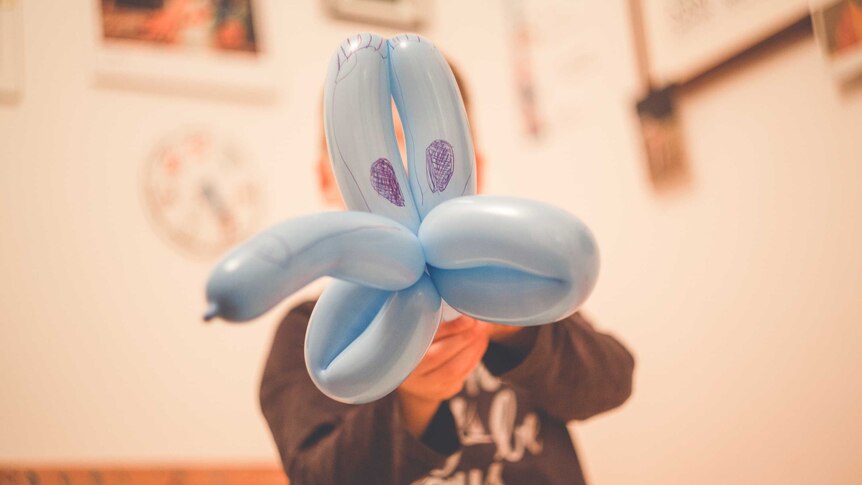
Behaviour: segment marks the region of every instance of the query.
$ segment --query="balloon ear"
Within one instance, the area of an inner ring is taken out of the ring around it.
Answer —
[[[408,162],[408,175],[413,196],[421,218],[440,203],[458,196],[476,194],[476,175],[474,150],[466,113],[459,89],[448,62],[430,41],[415,34],[405,34],[389,39],[392,92],[404,129]]]
[[[441,300],[429,277],[425,275],[413,287],[397,292],[377,290],[338,280],[333,281],[324,291],[312,314],[306,335],[305,348],[305,359],[308,372],[319,389],[333,399],[347,403],[366,403],[383,397],[401,384],[419,363],[433,340],[440,321]]]
[[[415,233],[418,229],[419,219],[407,180],[394,132],[389,75],[389,46],[384,38],[366,33],[345,40],[336,51],[330,62],[324,89],[324,123],[330,158],[339,189],[347,207],[353,210],[372,212],[386,216],[400,223]]]
[[[460,312],[485,321],[520,326],[544,324],[557,321],[575,312],[590,294],[596,282],[599,265],[598,249],[590,231],[582,222],[567,212],[543,203],[509,197],[473,196],[455,199],[441,204],[426,216],[419,231],[419,237],[434,284],[445,301]]]

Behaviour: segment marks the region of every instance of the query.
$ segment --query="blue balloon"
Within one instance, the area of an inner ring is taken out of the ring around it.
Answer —
[[[407,185],[405,172],[394,131],[389,75],[389,45],[385,39],[374,34],[363,33],[347,39],[339,47],[331,58],[324,88],[324,124],[330,158],[335,177],[346,206],[352,210],[372,212],[387,216],[414,231],[418,230],[419,218]]]
[[[409,287],[421,277],[425,269],[421,246],[413,233],[391,220],[378,215],[360,212],[327,212],[293,219],[274,226],[234,249],[217,264],[209,279],[206,292],[209,306],[204,319],[208,320],[217,316],[232,321],[250,320],[264,313],[288,296],[320,277],[329,276],[384,290],[397,290]]]
[[[458,196],[476,194],[475,155],[467,116],[457,83],[447,61],[431,42],[415,34],[403,34],[390,39],[390,65],[392,96],[396,103],[404,131],[408,161],[408,175],[411,189],[420,217],[424,218],[428,212],[442,202]]]
[[[313,311],[306,336],[305,347],[306,366],[313,381],[326,394],[332,398],[346,403],[360,403],[375,400],[391,392],[409,375],[422,358],[432,341],[440,322],[441,299],[427,274],[410,288],[395,292],[378,290],[342,281],[334,281],[325,289]]]
[[[443,302],[465,314],[486,321],[520,326],[550,323],[570,315],[585,301],[595,284],[599,268],[598,249],[590,231],[581,221],[564,211],[543,203],[510,197],[475,196],[475,160],[463,102],[447,61],[428,40],[410,33],[387,40],[373,34],[359,34],[342,43],[331,60],[324,93],[325,131],[334,172],[349,212],[320,214],[291,220],[274,227],[231,251],[215,268],[207,285],[208,319],[217,316],[238,322],[255,318],[313,280],[325,275],[337,278],[325,289],[310,319],[305,345],[306,369],[320,390],[334,399],[349,403],[369,402],[390,393],[413,371],[431,344],[440,321]],[[405,173],[394,136],[391,105],[394,97],[406,135],[409,174]]]
[[[547,204],[513,197],[472,196],[458,198],[439,205],[424,218],[418,234],[434,284],[446,302],[461,313],[489,322],[521,326],[542,324],[559,320],[571,314],[584,302],[596,283],[599,266],[598,248],[590,231],[582,222],[567,212]]]

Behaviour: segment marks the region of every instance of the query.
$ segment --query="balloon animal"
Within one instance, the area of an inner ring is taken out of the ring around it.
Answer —
[[[315,384],[331,398],[348,403],[370,402],[391,392],[412,372],[430,345],[438,327],[444,301],[463,314],[489,322],[521,326],[551,323],[574,313],[593,289],[598,273],[598,249],[588,228],[570,213],[539,202],[510,197],[476,196],[474,152],[464,105],[448,63],[431,42],[417,35],[400,35],[388,40],[373,34],[359,34],[344,41],[330,60],[324,95],[325,131],[333,170],[348,211],[322,213],[294,219],[272,227],[229,252],[214,268],[207,285],[208,310],[205,317],[245,322],[264,313],[286,297],[322,275],[335,278],[323,292],[310,319],[305,342],[306,367]],[[392,98],[396,104],[406,137],[407,173],[400,156],[392,120]]]

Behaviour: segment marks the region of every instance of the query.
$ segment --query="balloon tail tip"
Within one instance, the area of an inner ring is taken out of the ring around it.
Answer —
[[[215,303],[211,303],[208,307],[206,311],[203,316],[204,323],[208,323],[214,318],[218,315],[218,305]]]

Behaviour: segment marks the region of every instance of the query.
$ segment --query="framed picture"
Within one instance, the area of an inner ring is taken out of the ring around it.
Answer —
[[[808,0],[639,0],[649,64],[654,80],[658,85],[681,84],[774,35],[808,15]]]
[[[770,48],[796,39],[801,34],[810,34],[808,0],[628,0],[632,21],[636,68],[641,92],[636,104],[648,173],[654,188],[668,187],[690,179],[683,125],[676,111],[677,98],[696,86],[705,79],[743,60],[765,52]]]
[[[21,0],[0,0],[0,99],[8,99],[13,100],[19,96],[23,83],[23,39],[21,9]]]
[[[197,94],[233,94],[268,97],[274,94],[277,82],[274,78],[272,30],[266,23],[264,0],[94,0],[96,9],[95,69],[98,82],[136,87],[192,91]]]
[[[641,130],[641,134],[646,161],[647,173],[654,189],[665,189],[687,180],[688,174],[688,161],[682,127],[677,111],[674,106],[675,100],[674,91],[673,86],[653,91],[639,101],[636,107]]]
[[[429,9],[429,0],[322,0],[324,7],[333,17],[400,28],[420,28],[427,20]]]
[[[828,63],[839,80],[846,81],[862,76],[862,0],[836,0],[826,1],[822,0],[812,2],[811,9],[812,20],[815,34],[821,46]]]
[[[143,199],[147,214],[157,234],[186,255],[193,258],[213,258],[250,236],[257,229],[263,214],[262,179],[255,165],[232,140],[206,129],[198,127],[184,129],[168,134],[157,143],[147,157],[141,178]]]

